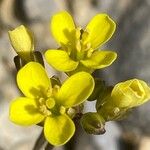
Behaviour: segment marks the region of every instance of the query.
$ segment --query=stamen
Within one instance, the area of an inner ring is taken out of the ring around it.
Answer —
[[[68,115],[72,118],[75,116],[76,112],[77,111],[73,108],[69,108],[67,112]]]
[[[79,53],[81,50],[81,44],[80,40],[77,40],[76,43],[76,48]]]
[[[90,49],[91,47],[91,43],[87,43],[86,45],[87,49]]]
[[[115,107],[113,111],[116,116],[120,111],[121,110],[117,107]]]
[[[47,93],[46,92],[47,97],[51,97],[52,93],[52,88],[48,88]]]
[[[60,114],[65,114],[66,110],[66,108],[62,106],[60,108],[60,112],[59,110]]]
[[[44,98],[40,98],[39,101],[40,105],[43,105],[45,102]]]
[[[55,96],[58,92],[60,90],[60,86],[59,85],[55,85],[53,88],[52,95]]]
[[[88,42],[89,33],[88,31],[81,28],[82,27],[77,27],[74,31],[74,39],[73,39],[74,41],[70,43],[67,43],[64,47],[63,45],[63,49],[65,49],[71,58],[76,61],[79,61],[86,58],[86,57],[90,58],[93,52],[93,50],[91,48],[91,43]],[[54,92],[52,93],[55,93],[55,89],[53,90]]]
[[[75,38],[80,40],[81,32],[80,33],[81,27],[77,27],[75,30]]]
[[[47,116],[52,114],[50,110],[47,109],[46,105],[42,105],[40,106],[39,107],[39,111],[45,115]]]
[[[87,53],[87,57],[90,58],[94,50],[92,49],[93,48],[89,49]]]
[[[85,31],[82,33],[82,39],[83,43],[86,43],[87,39],[88,39],[89,33],[87,30],[83,30]]]
[[[43,114],[47,109],[45,105],[41,105],[40,107],[39,105],[39,109]]]
[[[68,54],[69,56],[71,54],[72,48],[72,44],[73,43],[69,42],[67,44],[62,47],[62,49],[64,49]]]

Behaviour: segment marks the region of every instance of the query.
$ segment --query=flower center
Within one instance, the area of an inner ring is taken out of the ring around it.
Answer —
[[[91,56],[93,52],[93,48],[92,50],[91,44],[89,41],[88,43],[89,33],[88,31],[83,29],[79,27],[77,27],[73,32],[73,41],[71,41],[66,45],[62,47],[66,50],[67,48],[67,51],[70,56],[73,60],[78,61],[91,57]]]
[[[39,110],[42,114],[46,116],[53,115],[53,114],[55,115],[60,114],[64,114],[66,111],[65,107],[61,106],[60,106],[56,103],[55,96],[57,93],[59,89],[59,86],[54,86],[54,88],[52,90],[48,89],[47,92],[46,96],[44,98],[42,97],[38,99],[38,104]]]

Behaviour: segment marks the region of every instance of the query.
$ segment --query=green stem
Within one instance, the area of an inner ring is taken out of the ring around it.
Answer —
[[[42,131],[35,143],[34,148],[33,146],[33,150],[43,150],[43,147],[44,149],[47,144],[48,143],[45,138],[43,133],[43,129]]]
[[[45,148],[45,150],[51,150],[55,147],[49,143],[48,143]]]

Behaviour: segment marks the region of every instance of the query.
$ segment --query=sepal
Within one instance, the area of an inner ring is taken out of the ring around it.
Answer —
[[[30,61],[26,61],[23,59],[18,55],[14,57],[14,60],[15,66],[18,72],[24,65],[25,65],[29,62],[32,61],[40,63],[43,67],[44,65],[44,63],[43,58],[41,52],[37,51],[35,51],[31,53],[31,60]]]

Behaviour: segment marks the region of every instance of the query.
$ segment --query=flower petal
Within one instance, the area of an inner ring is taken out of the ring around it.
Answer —
[[[35,62],[31,62],[27,64],[21,69],[20,69],[17,75],[17,83],[19,87],[19,88],[23,93],[26,96],[32,98],[43,97],[43,96],[51,86],[50,80],[47,75],[45,69],[43,68],[41,64]]]
[[[20,26],[15,29],[11,31],[9,31],[9,37],[12,45],[15,50],[19,56],[26,60],[30,59],[30,52],[34,50],[34,41],[32,33],[24,26],[22,25]]]
[[[87,32],[88,30],[89,36],[88,34],[88,39],[87,39],[89,43],[91,43],[93,49],[97,48],[98,47],[106,42],[110,39],[114,32],[116,27],[115,22],[106,14],[99,14],[95,16],[89,23],[86,28]]]
[[[74,70],[78,65],[78,62],[72,60],[67,53],[68,52],[66,52],[62,50],[48,50],[47,52],[46,50],[45,57],[46,59],[49,64],[57,70],[66,72]]]
[[[55,39],[59,44],[63,44],[64,45],[68,43],[73,37],[73,35],[72,35],[75,28],[75,25],[71,16],[68,12],[64,11],[60,12],[54,15],[53,16],[51,20],[51,26],[50,24],[51,30],[51,31]]]
[[[44,116],[40,113],[39,112],[37,107],[36,100],[24,97],[18,97],[17,99],[13,100],[10,106],[10,114],[9,116],[11,121],[17,124],[25,126],[37,124],[41,122],[44,118]]]
[[[57,98],[57,103],[66,107],[70,107],[75,106],[85,101],[91,94],[94,88],[94,80],[92,76],[88,73],[84,72],[80,72],[73,75],[65,81],[63,85],[61,87],[58,93]]]
[[[65,144],[73,135],[75,131],[75,126],[72,120],[66,115],[62,115],[58,116],[50,116],[46,118],[44,125],[44,133],[46,138],[49,142],[50,143],[53,145],[58,146]]]
[[[143,101],[137,103],[137,105],[140,105],[148,101],[149,99],[150,101],[150,88],[147,83],[141,80],[138,80],[143,88],[145,92],[145,96],[143,100]]]
[[[89,59],[85,60],[81,60],[80,62],[87,67],[95,69],[99,69],[109,66],[114,62],[117,57],[117,53],[110,51],[95,51]]]

